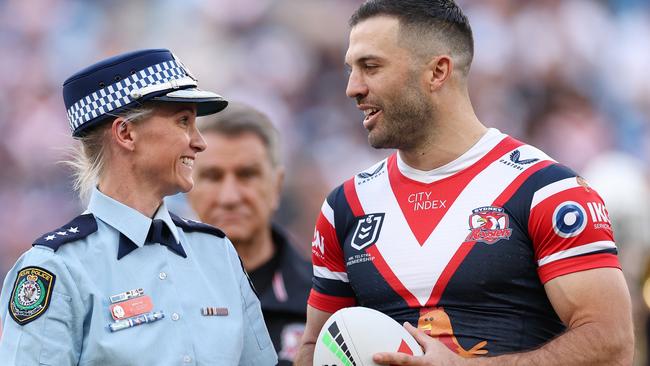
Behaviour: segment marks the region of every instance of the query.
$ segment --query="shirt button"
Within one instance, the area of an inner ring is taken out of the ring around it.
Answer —
[[[171,317],[172,320],[175,321],[179,320],[180,319],[180,315],[177,313],[173,313]]]
[[[183,362],[186,363],[190,363],[192,360],[193,359],[189,356],[187,355],[183,357]]]
[[[160,272],[159,275],[159,277],[161,280],[165,280],[167,278],[167,274],[164,272]]]

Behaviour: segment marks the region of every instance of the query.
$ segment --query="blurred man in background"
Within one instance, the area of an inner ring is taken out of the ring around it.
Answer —
[[[199,128],[208,146],[203,156],[194,162],[195,187],[188,195],[189,202],[201,220],[224,230],[234,245],[259,295],[266,324],[279,357],[280,365],[290,365],[295,356],[304,330],[306,301],[311,284],[311,266],[291,245],[286,234],[278,227],[272,224],[272,216],[279,206],[284,172],[280,159],[277,131],[265,115],[251,107],[243,104],[231,103],[219,117],[200,121]]]

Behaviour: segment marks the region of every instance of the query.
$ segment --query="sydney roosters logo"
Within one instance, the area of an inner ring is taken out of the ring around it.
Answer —
[[[509,239],[513,231],[509,226],[509,217],[502,207],[484,206],[473,210],[469,218],[470,234],[466,237],[465,242],[483,242],[488,244],[492,244],[501,239]]]

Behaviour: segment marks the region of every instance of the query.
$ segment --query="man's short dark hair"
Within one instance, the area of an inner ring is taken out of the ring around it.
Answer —
[[[398,19],[400,26],[400,38],[416,55],[429,58],[439,52],[450,52],[461,70],[467,73],[473,57],[474,49],[473,34],[468,20],[458,5],[452,0],[366,0],[355,12],[351,17],[349,23],[352,27],[367,19],[378,16],[390,16]],[[447,49],[440,49],[441,45]]]
[[[239,136],[247,133],[251,133],[258,137],[266,147],[271,164],[276,168],[280,163],[280,152],[278,131],[267,116],[258,110],[246,104],[235,102],[230,102],[224,110],[218,113],[200,119],[198,123],[198,127],[201,133],[216,133],[231,137]]]

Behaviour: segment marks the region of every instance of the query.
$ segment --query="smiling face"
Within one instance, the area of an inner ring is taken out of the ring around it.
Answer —
[[[194,169],[196,185],[188,195],[189,201],[201,220],[222,229],[235,245],[251,242],[264,230],[269,230],[272,215],[279,205],[282,173],[280,168],[273,166],[266,146],[258,136],[250,131],[232,135],[226,135],[215,132],[206,132],[205,137],[208,147],[205,153],[196,161]]]
[[[378,16],[364,20],[353,27],[350,34],[349,47],[346,54],[345,61],[350,71],[346,94],[357,101],[358,106],[364,113],[363,125],[369,132],[368,140],[374,148],[390,148],[407,149],[415,147],[425,139],[434,108],[427,92],[423,67],[415,66],[414,58],[408,50],[399,46],[399,23],[396,18],[385,16]]]
[[[205,142],[196,126],[196,108],[195,104],[179,103],[157,103],[151,116],[134,124],[133,129],[135,136],[135,154],[131,168],[141,183],[158,193],[160,197],[188,191],[193,187],[192,171],[196,155],[205,149]]]

